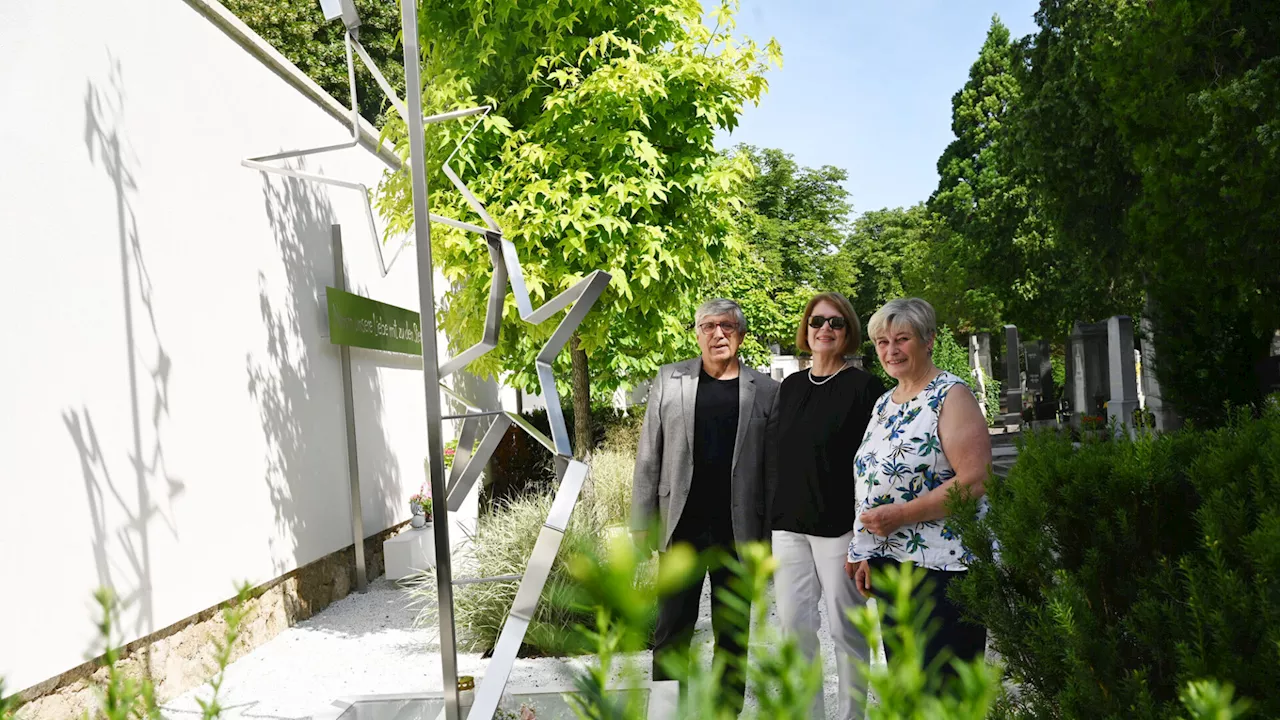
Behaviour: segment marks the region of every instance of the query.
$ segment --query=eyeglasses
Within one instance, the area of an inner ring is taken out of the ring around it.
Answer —
[[[697,325],[697,329],[701,334],[709,335],[713,333],[717,326],[727,335],[737,332],[740,328],[736,322],[728,321],[722,321],[720,322],[704,322]]]
[[[819,315],[811,315],[808,321],[809,328],[819,329],[828,322],[833,330],[843,330],[846,326],[846,322],[844,318],[840,316],[835,316],[827,317]]]

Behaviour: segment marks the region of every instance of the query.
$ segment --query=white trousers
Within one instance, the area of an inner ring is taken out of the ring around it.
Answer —
[[[772,550],[778,564],[774,582],[778,611],[783,628],[797,640],[801,652],[811,661],[819,652],[818,632],[820,627],[819,602],[824,603],[835,648],[839,686],[837,718],[851,720],[865,706],[867,692],[864,679],[855,670],[854,661],[865,664],[869,657],[867,641],[848,618],[848,611],[865,602],[844,570],[849,544],[855,534],[851,531],[837,539],[783,531],[772,531]],[[812,707],[812,718],[822,720],[826,718],[823,693],[820,689]]]

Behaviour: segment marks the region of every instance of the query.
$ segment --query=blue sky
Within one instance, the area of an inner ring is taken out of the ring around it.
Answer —
[[[741,143],[783,149],[804,166],[834,165],[846,169],[854,214],[884,207],[908,206],[928,198],[937,184],[936,160],[953,137],[950,130],[951,96],[962,87],[995,13],[1017,38],[1032,32],[1038,0],[743,0],[737,30],[763,44],[772,35],[782,44],[784,67],[767,75],[771,88],[758,107],[748,107],[734,133],[720,140],[723,147]]]

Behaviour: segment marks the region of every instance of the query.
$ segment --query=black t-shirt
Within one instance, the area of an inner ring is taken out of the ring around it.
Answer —
[[[710,530],[717,539],[732,540],[732,499],[731,476],[739,413],[739,379],[718,380],[702,369],[699,376],[694,419],[694,465],[690,491],[676,532],[684,537]]]
[[[779,421],[775,459],[769,490],[769,510],[772,529],[826,537],[838,537],[850,531],[854,525],[856,498],[853,464],[876,401],[885,391],[882,381],[867,372],[850,366],[821,385],[814,385],[807,371],[790,375],[781,384],[778,403]]]

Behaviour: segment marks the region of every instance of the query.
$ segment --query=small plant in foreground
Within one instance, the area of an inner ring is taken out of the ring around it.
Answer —
[[[128,676],[121,668],[122,648],[116,645],[114,639],[119,607],[117,598],[110,589],[102,588],[94,594],[101,616],[98,625],[99,634],[105,645],[101,661],[107,672],[106,685],[98,688],[100,706],[97,711],[85,717],[95,720],[133,720],[137,719],[161,720],[153,684],[149,678],[136,678]]]
[[[614,537],[602,554],[583,553],[569,560],[570,571],[577,582],[577,602],[594,609],[595,627],[579,627],[579,632],[594,648],[599,660],[577,678],[578,695],[570,698],[578,717],[587,720],[630,720],[644,717],[636,693],[608,690],[617,658],[647,648],[651,630],[651,610],[663,596],[688,583],[699,564],[697,555],[689,546],[680,544],[671,547],[654,583],[637,582],[644,573],[652,548],[636,548],[628,537]],[[743,717],[790,719],[808,718],[814,694],[821,691],[822,674],[819,662],[809,663],[790,639],[768,638],[758,642],[746,667],[734,662],[729,668],[717,660],[708,667],[687,657],[670,659],[669,671],[685,674],[688,690],[681,703],[679,718],[737,718],[736,708],[725,702],[723,687],[728,674],[744,671],[748,692],[756,698],[757,708],[746,712]],[[722,557],[710,559],[723,563],[732,571],[731,592],[721,598],[731,607],[731,620],[743,634],[751,623],[760,632],[768,633],[766,592],[775,562],[764,544],[752,544],[740,549],[740,559]],[[643,675],[637,668],[623,665],[623,679],[635,679]],[[657,536],[656,529],[648,534],[649,539]]]
[[[888,665],[874,668],[863,666],[870,689],[880,701],[867,709],[867,720],[888,720],[926,718],[941,720],[984,720],[1001,692],[1001,670],[981,658],[965,661],[949,657],[945,651],[926,666],[925,649],[933,630],[929,622],[934,603],[921,586],[927,574],[909,563],[874,572],[872,586],[888,589],[892,602],[881,601],[850,611],[851,618],[873,648],[884,642],[889,656]],[[895,619],[894,626],[881,635],[886,617]],[[948,667],[952,672],[949,678],[943,670]]]
[[[0,720],[12,720],[16,717],[16,713],[21,704],[20,699],[16,696],[5,696],[4,680],[0,676]]]
[[[122,667],[123,650],[116,642],[115,637],[119,611],[119,601],[109,588],[101,588],[94,595],[101,616],[98,622],[98,631],[105,648],[100,663],[106,670],[106,683],[98,688],[99,706],[85,715],[86,720],[160,720],[161,716],[153,682],[147,677],[133,677]],[[212,693],[209,700],[197,699],[202,709],[201,720],[216,720],[221,716],[222,708],[218,700],[218,695],[243,623],[248,614],[245,603],[251,596],[251,589],[246,583],[238,588],[237,597],[223,608],[222,615],[226,627],[221,637],[214,639],[214,675],[211,681]],[[12,714],[6,714],[5,701],[0,701],[0,720],[10,720]],[[6,710],[10,713],[16,710],[15,706]]]
[[[241,633],[241,628],[250,611],[244,605],[251,595],[251,587],[247,582],[238,587],[236,598],[225,606],[221,612],[225,627],[222,636],[214,640],[216,670],[209,684],[212,690],[209,700],[197,698],[197,702],[201,705],[203,720],[214,720],[220,717],[223,709],[219,701],[219,695],[225,676],[225,670],[230,663],[235,644]]]

